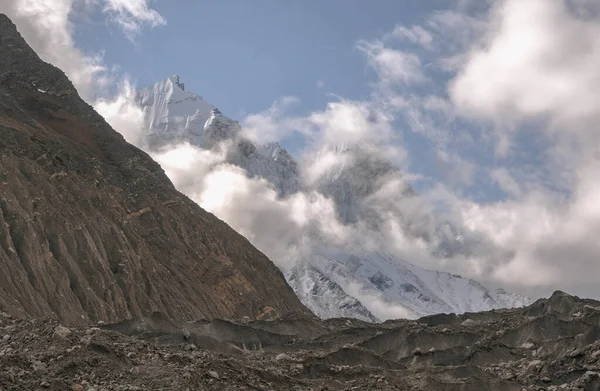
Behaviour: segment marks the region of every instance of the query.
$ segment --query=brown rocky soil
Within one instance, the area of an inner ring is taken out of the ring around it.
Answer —
[[[420,390],[445,391],[600,390],[600,302],[581,299],[558,292],[549,299],[540,300],[528,308],[459,315],[436,315],[415,321],[399,320],[376,325],[350,319],[318,320],[312,317],[293,316],[271,321],[232,322],[219,320],[176,323],[157,313],[143,319],[93,327],[67,328],[52,320],[21,320],[5,315],[0,316],[0,390],[68,390],[85,391],[132,390],[331,390]]]
[[[42,61],[26,43],[6,15],[0,15],[0,192],[0,310],[14,315],[44,317],[55,314],[66,325],[81,325],[100,320],[111,322],[147,315],[157,311],[172,319],[188,320],[202,318],[273,318],[293,312],[308,313],[272,262],[244,238],[215,216],[205,211],[175,189],[158,164],[142,151],[129,144],[78,96],[72,84],[60,70]]]

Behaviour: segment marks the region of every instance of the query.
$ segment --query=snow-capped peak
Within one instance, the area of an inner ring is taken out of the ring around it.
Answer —
[[[219,109],[205,101],[199,95],[185,91],[184,86],[177,75],[173,75],[137,92],[136,101],[142,107],[147,128],[147,138],[150,149],[155,149],[168,144],[187,142],[197,147],[211,149],[226,141],[230,141],[227,162],[244,168],[250,177],[262,177],[271,182],[281,195],[291,194],[299,190],[299,176],[296,162],[290,154],[276,142],[257,146],[241,136],[241,128],[238,122],[224,115]]]
[[[185,91],[185,87],[178,76],[174,75],[158,82],[153,85],[138,91],[136,95],[136,100],[143,110],[145,122],[148,127],[147,137],[151,148],[167,144],[186,141],[199,146],[204,145],[204,126],[215,107],[203,100],[200,95]]]

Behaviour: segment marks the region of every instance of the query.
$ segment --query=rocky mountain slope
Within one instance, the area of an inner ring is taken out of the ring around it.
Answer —
[[[117,321],[160,311],[170,319],[227,318],[274,318],[293,312],[308,313],[287,284],[282,274],[268,258],[227,225],[177,191],[159,166],[145,153],[129,144],[80,98],[72,84],[60,70],[42,61],[23,39],[12,22],[4,14],[0,17],[0,220],[0,310],[16,315],[48,316],[54,314],[66,324],[85,324],[90,320]]]
[[[228,322],[220,320],[183,323],[172,322],[160,315],[98,327],[66,328],[54,321],[16,319],[0,313],[0,390],[71,390],[80,391],[103,390],[252,390],[311,391],[356,390],[493,391],[600,390],[600,301],[580,299],[557,291],[550,299],[542,299],[527,308],[455,315],[435,315],[415,320],[399,320],[373,324],[351,319],[318,320],[314,318],[288,317],[273,321]]]
[[[427,243],[436,257],[471,256],[476,250],[488,255],[492,250],[482,240],[460,231],[427,209],[420,198],[404,179],[400,170],[375,150],[355,145],[323,145],[315,154],[314,161],[328,156],[334,163],[310,182],[290,154],[277,143],[256,145],[244,138],[240,125],[227,117],[196,94],[186,91],[178,76],[172,76],[138,92],[136,99],[144,113],[148,148],[151,152],[179,143],[187,143],[203,149],[224,149],[227,155],[226,162],[243,168],[250,177],[264,178],[273,185],[282,198],[300,191],[322,194],[333,201],[341,224],[348,226],[359,223],[382,243],[391,241],[384,236],[390,218],[402,227],[407,237]],[[399,316],[412,318],[440,312],[464,312],[525,305],[531,303],[528,298],[500,290],[490,289],[475,281],[446,273],[423,269],[383,251],[360,251],[347,245],[332,245],[313,230],[307,230],[298,241],[312,242],[311,253],[302,255],[302,259],[280,261],[270,248],[260,248],[280,266],[288,281],[304,304],[320,317],[327,318],[347,316],[365,320],[386,319]]]

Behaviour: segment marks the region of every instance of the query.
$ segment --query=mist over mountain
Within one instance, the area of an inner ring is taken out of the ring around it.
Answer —
[[[257,144],[238,122],[231,120],[197,94],[187,91],[177,75],[136,92],[136,100],[144,114],[144,130],[140,135],[148,150],[163,166],[177,187],[201,205],[222,218],[247,237],[279,266],[298,295],[309,308],[321,317],[349,316],[367,320],[407,317],[412,318],[442,312],[465,312],[526,305],[530,302],[526,297],[488,288],[474,281],[446,273],[428,270],[410,263],[412,257],[401,250],[417,251],[414,261],[420,262],[423,255],[440,258],[488,256],[496,250],[493,245],[475,234],[458,228],[435,214],[404,179],[401,171],[378,148],[362,143],[323,143],[298,162],[276,142]]]

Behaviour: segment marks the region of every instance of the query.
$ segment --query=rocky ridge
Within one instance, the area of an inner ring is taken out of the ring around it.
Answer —
[[[72,390],[76,391],[143,390],[311,390],[315,391],[352,390],[520,391],[581,390],[600,390],[600,302],[582,299],[557,291],[550,299],[541,299],[526,308],[475,313],[434,315],[416,320],[397,320],[375,325],[354,319],[333,319],[324,321],[300,316],[290,316],[272,321],[252,321],[234,322],[219,320],[176,323],[159,314],[141,319],[83,328],[66,328],[54,320],[17,319],[2,313],[0,322],[0,390]]]

